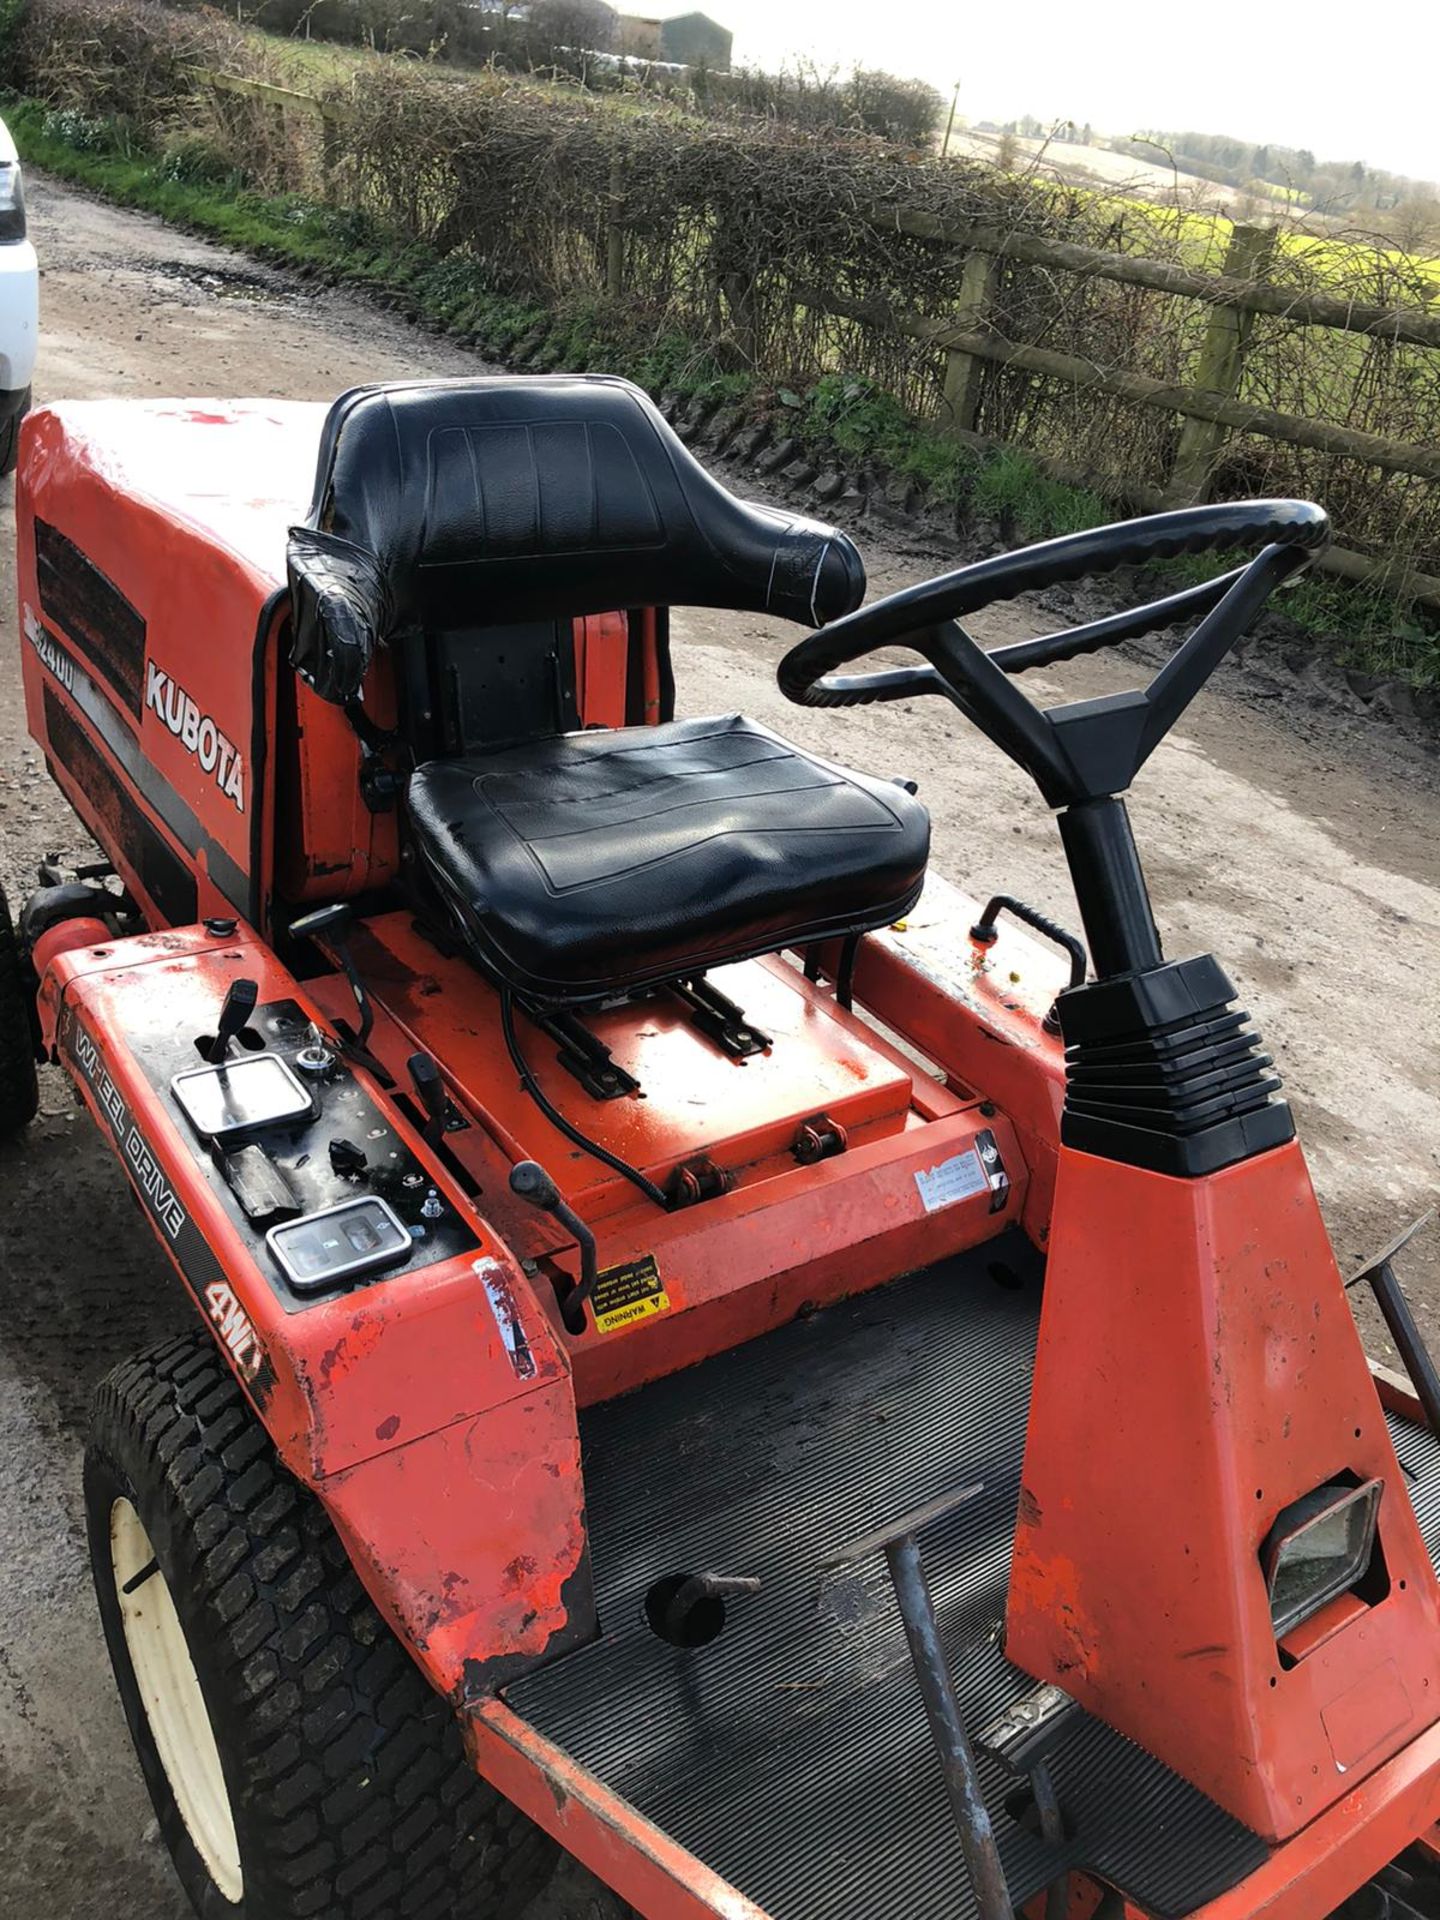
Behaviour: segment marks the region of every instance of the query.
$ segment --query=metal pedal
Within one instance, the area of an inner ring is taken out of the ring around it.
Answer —
[[[1050,1755],[1079,1710],[1079,1703],[1053,1683],[1043,1683],[1015,1701],[975,1737],[975,1748],[1027,1782],[1041,1838],[1052,1848],[1062,1847],[1066,1838],[1066,1822],[1048,1764]],[[1050,1883],[1046,1893],[1045,1920],[1064,1920],[1068,1910],[1068,1876],[1063,1873]]]
[[[976,1748],[999,1762],[1011,1773],[1029,1774],[1047,1759],[1079,1709],[1079,1703],[1057,1686],[1046,1682],[1013,1702],[975,1737]]]

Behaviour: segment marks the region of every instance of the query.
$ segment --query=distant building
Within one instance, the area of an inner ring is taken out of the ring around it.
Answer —
[[[731,32],[700,12],[689,12],[671,17],[645,16],[623,13],[619,17],[616,44],[620,53],[631,58],[688,66],[702,66],[714,72],[730,70],[733,39]]]
[[[648,17],[622,13],[619,17],[615,44],[618,51],[623,55],[643,60],[658,60],[662,58],[662,21],[657,17]]]
[[[661,54],[668,61],[723,72],[728,71],[731,64],[733,37],[730,31],[700,12],[688,12],[660,21]]]

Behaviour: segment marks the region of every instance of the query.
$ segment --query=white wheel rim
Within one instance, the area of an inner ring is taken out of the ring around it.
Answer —
[[[110,1524],[112,1564],[127,1649],[150,1732],[187,1832],[216,1885],[231,1903],[240,1902],[244,1884],[233,1814],[209,1714],[168,1584],[160,1570],[148,1572],[156,1560],[150,1538],[133,1504],[122,1496],[113,1503]]]

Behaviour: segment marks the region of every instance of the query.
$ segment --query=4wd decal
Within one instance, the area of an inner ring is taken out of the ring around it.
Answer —
[[[237,1369],[245,1379],[253,1381],[260,1368],[263,1352],[250,1320],[236,1299],[230,1286],[224,1282],[214,1282],[205,1288],[204,1298],[211,1317]]]
[[[241,814],[245,811],[243,758],[210,716],[203,713],[191,695],[153,662],[147,661],[145,707],[155,712]]]

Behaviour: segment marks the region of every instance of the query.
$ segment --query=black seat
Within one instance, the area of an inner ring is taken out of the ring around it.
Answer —
[[[479,962],[530,999],[563,1005],[698,972],[720,962],[878,927],[903,913],[920,893],[929,841],[926,811],[898,786],[843,771],[737,716],[583,733],[554,688],[564,680],[571,619],[618,608],[700,605],[772,613],[814,627],[854,609],[864,597],[864,570],[852,542],[832,528],[738,500],[699,467],[640,389],[610,377],[508,377],[356,389],[335,404],[325,427],[310,524],[292,530],[289,553],[294,665],[316,690],[368,726],[356,705],[375,650],[387,644],[399,657],[400,726],[416,761],[405,796],[406,829],[430,898],[439,897]]]
[[[903,915],[918,897],[925,873],[930,823],[922,805],[897,785],[852,773],[803,753],[755,722],[732,716],[612,731],[574,733],[476,758],[432,761],[413,775],[407,804],[415,845],[475,953],[491,972],[535,1001],[574,1003],[698,971],[724,961],[880,926]]]
[[[815,627],[854,609],[863,599],[866,575],[853,543],[830,527],[736,499],[696,462],[640,388],[606,376],[502,376],[356,389],[334,403],[324,430],[311,521],[290,534],[294,666],[326,698],[342,703],[357,695],[376,647],[404,635],[578,616],[624,607],[690,605],[768,612]]]

